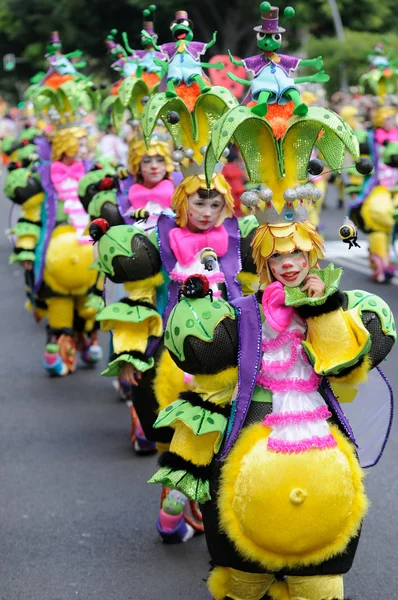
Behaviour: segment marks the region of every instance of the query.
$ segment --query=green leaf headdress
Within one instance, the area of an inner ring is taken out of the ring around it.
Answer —
[[[312,151],[317,147],[327,163],[334,171],[342,168],[345,150],[350,152],[355,160],[359,160],[359,144],[352,130],[340,117],[330,110],[319,107],[310,108],[305,117],[293,116],[287,119],[283,131],[276,136],[270,123],[262,117],[254,115],[248,107],[240,106],[229,111],[214,125],[211,140],[206,152],[205,163],[206,180],[210,182],[217,162],[230,141],[235,143],[239,148],[246,166],[250,181],[263,188],[259,191],[246,192],[242,196],[242,202],[254,212],[260,225],[253,241],[253,255],[261,282],[267,285],[271,280],[267,260],[274,252],[288,253],[297,248],[308,253],[310,266],[314,266],[323,255],[322,239],[308,220],[307,208],[319,197],[319,192],[308,180],[308,167]]]

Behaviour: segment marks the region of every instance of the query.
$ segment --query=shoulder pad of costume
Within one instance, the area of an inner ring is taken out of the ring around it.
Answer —
[[[348,300],[347,310],[357,308],[360,314],[364,311],[374,312],[379,318],[382,326],[383,333],[396,339],[397,333],[393,314],[389,306],[383,299],[376,295],[362,290],[352,290],[348,291],[344,291]]]
[[[96,218],[101,217],[101,209],[102,205],[106,202],[110,202],[116,205],[116,192],[115,188],[110,190],[106,190],[98,192],[92,199],[89,204],[88,208],[88,212],[91,217]]]
[[[248,215],[238,219],[238,224],[240,232],[242,237],[247,237],[253,230],[257,229],[258,225],[258,221],[254,215]]]
[[[138,323],[145,321],[146,319],[159,316],[154,306],[149,305],[148,303],[137,301],[130,301],[126,299],[105,307],[96,317],[96,321],[104,321],[108,320]]]
[[[18,168],[11,171],[9,171],[6,177],[4,188],[4,192],[7,197],[11,200],[15,199],[15,194],[16,188],[21,187],[21,188],[26,187],[30,173],[28,169],[24,168]]]
[[[211,342],[217,325],[225,318],[236,319],[236,314],[232,305],[220,298],[211,301],[210,296],[193,299],[183,298],[174,308],[167,323],[165,335],[165,346],[177,356],[181,361],[185,361],[184,342],[187,337],[192,336],[200,339],[203,341]]]
[[[89,185],[95,184],[100,182],[104,177],[108,176],[112,177],[115,170],[103,168],[105,169],[98,169],[90,171],[86,174],[79,180],[78,189],[78,196],[84,196]]]

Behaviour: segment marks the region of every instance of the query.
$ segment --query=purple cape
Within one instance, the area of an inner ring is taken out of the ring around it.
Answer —
[[[225,283],[227,292],[228,300],[232,301],[242,296],[242,291],[241,286],[237,279],[237,275],[241,270],[240,239],[240,234],[237,217],[233,217],[224,220],[223,224],[227,231],[229,236],[228,250],[225,255],[219,258],[219,266],[225,277]],[[169,275],[174,268],[176,263],[176,258],[170,246],[169,237],[169,232],[177,226],[175,218],[165,215],[160,215],[156,229],[160,255],[163,267]],[[168,296],[167,305],[163,313],[163,323],[165,328],[169,317],[172,310],[178,301],[178,294],[180,286],[179,282],[171,280],[168,285]],[[147,356],[152,356],[160,342],[160,338],[153,338],[150,343],[146,352]]]

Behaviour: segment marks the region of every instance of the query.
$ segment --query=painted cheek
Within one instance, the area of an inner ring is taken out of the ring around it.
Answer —
[[[275,274],[276,273],[276,269],[275,268],[271,268],[272,273]]]
[[[307,265],[307,264],[304,260],[304,262],[302,262],[302,266],[304,269]]]

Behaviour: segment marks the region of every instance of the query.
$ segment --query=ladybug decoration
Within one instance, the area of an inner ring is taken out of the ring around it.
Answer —
[[[99,185],[99,189],[100,191],[104,191],[112,189],[115,185],[115,179],[112,177],[106,176],[100,181]]]
[[[213,301],[213,292],[210,288],[209,282],[206,276],[199,274],[194,274],[189,277],[184,281],[182,286],[179,291],[178,298],[180,302],[182,296],[189,299],[198,298],[203,298],[208,295],[210,296],[210,300]]]
[[[90,224],[89,231],[90,236],[94,243],[99,241],[104,234],[110,229],[110,225],[107,220],[101,218],[97,218]]]

